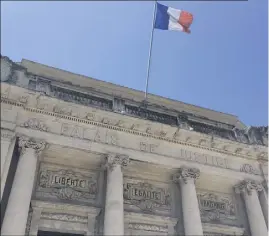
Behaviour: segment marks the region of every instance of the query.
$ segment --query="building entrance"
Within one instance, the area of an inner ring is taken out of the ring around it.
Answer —
[[[43,231],[38,231],[38,234],[36,235],[41,236],[85,236],[82,234],[66,233],[59,232]]]

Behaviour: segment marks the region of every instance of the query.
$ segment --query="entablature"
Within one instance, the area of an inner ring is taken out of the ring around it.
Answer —
[[[124,114],[117,113],[65,102],[55,98],[48,97],[39,93],[33,92],[29,92],[29,90],[16,86],[3,83],[1,87],[1,100],[3,104],[9,105],[9,108],[5,109],[3,105],[4,112],[2,113],[3,120],[9,121],[13,119],[17,116],[11,107],[16,107],[26,111],[60,118],[68,122],[71,121],[76,123],[78,129],[83,129],[83,127],[79,128],[82,125],[93,125],[99,127],[103,127],[112,130],[144,137],[158,141],[165,141],[164,143],[178,144],[186,146],[219,153],[236,157],[256,160],[260,158],[268,159],[267,147],[259,145],[249,145],[211,136],[197,132],[179,128],[155,122],[151,122],[133,117],[129,117]],[[13,116],[6,119],[3,116],[7,112],[13,112]],[[154,148],[154,145],[144,148],[149,149]]]
[[[113,94],[109,94],[99,89],[79,86],[74,86],[72,83],[64,81],[56,81],[54,77],[35,75],[28,72],[26,68],[13,62],[6,57],[1,57],[1,69],[3,72],[1,76],[1,81],[23,87],[32,91],[67,102],[84,106],[106,110],[112,112],[118,112],[127,116],[135,117],[147,121],[167,125],[182,130],[186,130],[203,134],[213,139],[223,139],[227,141],[235,142],[253,146],[260,145],[268,146],[268,127],[250,127],[247,129],[243,129],[242,126],[238,126],[225,123],[202,116],[198,116],[184,111],[180,111],[155,104],[149,103],[140,103],[136,101],[118,96]],[[241,152],[241,148],[237,148],[235,152]]]
[[[24,135],[43,140],[50,144],[64,146],[83,150],[96,153],[120,153],[124,155],[128,155],[131,159],[163,166],[169,169],[180,168],[180,166],[185,165],[197,168],[201,168],[201,171],[215,175],[228,176],[235,179],[253,178],[259,180],[263,179],[257,160],[247,160],[243,158],[229,156],[203,149],[182,144],[157,140],[149,136],[145,136],[134,133],[125,132],[125,129],[118,130],[112,126],[96,123],[98,122],[86,122],[78,125],[76,120],[72,119],[71,117],[59,116],[56,114],[52,115],[25,108],[20,107],[18,113],[18,117],[15,130],[16,135]]]

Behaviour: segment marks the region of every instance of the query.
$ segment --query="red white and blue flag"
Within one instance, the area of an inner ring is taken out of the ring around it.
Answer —
[[[189,29],[193,21],[193,16],[191,13],[181,10],[180,10],[165,6],[161,4],[157,3],[157,10],[156,15],[154,28],[164,30],[171,30],[180,31],[188,33],[190,33],[190,29]]]

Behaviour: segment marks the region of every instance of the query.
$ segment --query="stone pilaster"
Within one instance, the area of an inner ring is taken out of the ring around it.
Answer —
[[[198,202],[195,185],[195,180],[200,177],[200,172],[198,169],[194,168],[188,168],[182,167],[184,168],[180,168],[179,173],[178,173],[173,176],[173,180],[178,183],[180,184],[181,193],[182,197],[182,202],[183,218],[185,235],[189,235],[190,236],[196,235],[198,236],[203,235],[202,222],[201,224],[200,212]]]
[[[46,146],[45,142],[27,137],[24,136],[19,138],[20,156],[12,187],[7,206],[3,221],[1,232],[2,235],[24,235],[25,233],[26,226],[28,214],[31,198],[35,175],[37,163],[37,157]]]
[[[8,133],[5,129],[2,134],[2,129],[1,131],[1,200],[2,198],[4,189],[6,182],[7,177],[10,166],[11,161],[14,150],[14,149],[16,142],[16,138],[13,132],[12,134],[9,130]]]
[[[11,145],[12,140],[14,137],[14,132],[5,129],[1,129],[1,178],[2,178],[5,165],[5,162],[8,155],[10,145]]]
[[[258,196],[258,192],[263,190],[262,189],[262,185],[252,180],[244,180],[239,184],[235,186],[235,192],[238,193],[242,193],[244,198],[246,209],[247,214],[250,227],[251,235],[256,236],[266,236],[267,234],[267,229],[265,221],[261,207]]]
[[[105,206],[104,229],[104,235],[124,235],[124,214],[123,191],[123,180],[122,167],[127,166],[129,162],[128,156],[117,154],[109,154],[107,157],[107,161],[106,165],[107,169],[107,178],[106,201]]]

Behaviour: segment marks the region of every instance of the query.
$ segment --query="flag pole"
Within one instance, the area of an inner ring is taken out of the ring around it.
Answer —
[[[157,0],[154,0],[154,11],[153,15],[152,28],[150,42],[149,56],[148,60],[147,73],[146,84],[145,93],[145,97],[144,101],[146,104],[147,100],[148,88],[149,79],[149,75],[151,63],[151,59],[152,45],[153,41],[154,27],[156,15],[157,5]]]

